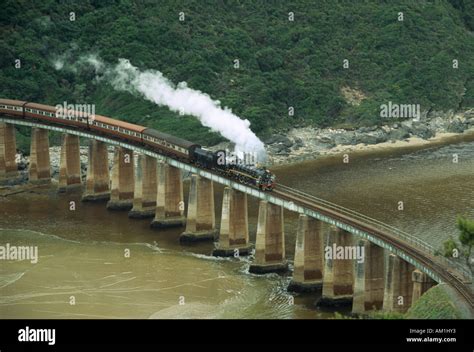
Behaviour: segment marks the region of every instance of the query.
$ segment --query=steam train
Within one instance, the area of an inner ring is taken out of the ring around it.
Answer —
[[[210,170],[244,184],[256,187],[261,190],[270,191],[275,187],[275,175],[263,166],[247,165],[237,160],[228,158],[225,151],[221,150],[214,152],[203,148],[198,144],[149,128],[99,115],[71,109],[60,110],[56,107],[16,100],[0,99],[0,113],[22,119],[43,121],[50,124],[54,124],[87,131],[95,131],[109,138],[128,142],[133,141],[146,148],[166,156]]]

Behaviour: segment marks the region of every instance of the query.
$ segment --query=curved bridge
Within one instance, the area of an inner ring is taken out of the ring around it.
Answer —
[[[408,294],[413,294],[413,290],[418,290],[420,295],[434,283],[426,285],[431,280],[440,283],[444,282],[451,286],[474,308],[474,303],[470,273],[455,262],[439,256],[435,256],[435,250],[428,244],[400,230],[364,215],[283,185],[277,185],[273,192],[266,192],[242,184],[206,169],[199,168],[192,164],[185,163],[146,148],[133,140],[125,141],[80,129],[0,114],[0,124],[28,126],[91,139],[145,155],[173,167],[223,185],[235,191],[260,199],[259,225],[257,230],[256,259],[262,265],[253,272],[268,272],[282,268],[272,262],[275,258],[274,254],[270,253],[275,244],[281,248],[281,239],[271,237],[283,231],[273,227],[275,223],[283,222],[283,213],[278,211],[280,207],[301,214],[299,224],[295,255],[295,270],[293,284],[302,289],[323,285],[323,296],[334,299],[347,297],[347,290],[343,289],[344,285],[338,282],[338,276],[343,270],[335,259],[323,261],[322,246],[315,246],[319,253],[316,267],[314,261],[308,260],[308,252],[315,258],[314,250],[308,247],[316,237],[328,244],[347,244],[340,234],[349,233],[355,236],[360,246],[365,246],[369,257],[365,264],[355,264],[351,295],[354,302],[362,300],[362,307],[358,311],[366,311],[372,302],[366,297],[383,290],[383,306],[391,306],[395,310],[394,303],[388,301],[407,295],[406,290],[399,281],[406,281],[412,284],[405,276],[413,277],[413,286]],[[377,259],[379,264],[388,266],[384,275],[382,286],[373,284],[378,279],[373,276],[376,248],[383,248],[392,254],[387,258]],[[228,208],[223,210],[221,223],[228,225],[225,236],[221,225],[221,237],[232,236],[228,221],[232,222],[232,211],[237,211],[230,201]],[[240,242],[226,239],[229,251],[239,247],[243,256],[246,246],[236,246]],[[326,289],[326,273],[332,290]],[[224,192],[224,203],[229,196],[230,192]],[[405,270],[403,265],[412,266],[409,270]],[[419,280],[420,274],[426,277]]]

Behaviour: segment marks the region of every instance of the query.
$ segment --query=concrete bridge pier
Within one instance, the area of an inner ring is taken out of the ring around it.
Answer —
[[[33,128],[31,136],[30,153],[29,176],[29,182],[39,184],[47,184],[51,182],[51,169],[50,165],[49,142],[48,131],[40,128]]]
[[[0,182],[3,183],[17,178],[19,174],[18,171],[18,167],[16,161],[16,143],[15,128],[13,125],[1,122],[0,123]]]
[[[215,222],[214,193],[213,182],[194,174],[191,177],[186,224],[186,230],[180,235],[180,241],[185,242],[190,242],[208,240],[215,240],[217,233]]]
[[[110,199],[110,180],[107,145],[103,142],[95,140],[91,140],[89,146],[87,175],[85,192],[82,198],[82,201],[102,201]]]
[[[364,256],[363,261],[356,261],[355,267],[354,290],[352,312],[356,314],[363,314],[368,311],[382,308],[384,293],[384,265],[385,261],[384,254],[384,249],[369,241],[362,239],[358,240],[358,246],[364,248]]]
[[[134,194],[133,207],[127,215],[131,218],[147,218],[155,216],[157,193],[157,164],[156,159],[144,154],[138,154],[138,161],[136,170]]]
[[[112,210],[129,210],[133,207],[134,189],[134,156],[133,151],[116,145],[114,152],[114,160],[112,168],[112,182],[110,199],[107,205],[107,209]]]
[[[285,258],[284,227],[283,214],[283,208],[265,201],[260,201],[255,252],[255,259],[249,268],[249,272],[253,273],[262,274],[272,272],[285,272],[288,268],[288,264]]]
[[[186,222],[184,215],[183,187],[181,169],[165,164],[159,164],[158,166],[156,210],[154,219],[151,224],[151,227],[155,228],[182,227]]]
[[[394,254],[390,254],[388,258],[388,267],[384,290],[383,310],[386,311],[405,312],[410,308],[413,294],[413,288],[412,277],[413,267],[407,262],[403,260]]]
[[[64,134],[63,136],[62,143],[60,161],[59,180],[58,191],[63,192],[72,189],[82,187],[81,175],[80,150],[79,137],[74,135]]]
[[[323,249],[323,222],[300,213],[298,225],[295,252],[294,267],[293,278],[288,287],[288,291],[299,292],[310,292],[321,288],[322,284],[324,264]]]
[[[413,285],[411,305],[412,305],[430,288],[436,284],[429,276],[417,269],[412,272],[412,279]]]
[[[212,253],[215,256],[237,256],[248,255],[252,247],[249,243],[248,222],[247,194],[225,186],[223,196],[222,211],[219,238]]]
[[[353,246],[353,238],[351,234],[332,225],[328,225],[325,246],[325,260],[322,296],[318,303],[319,306],[330,306],[351,305],[353,298],[353,282],[354,260],[346,258],[341,258],[335,253],[333,249],[344,248],[349,246]]]

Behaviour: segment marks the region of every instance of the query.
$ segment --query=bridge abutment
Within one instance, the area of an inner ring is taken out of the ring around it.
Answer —
[[[214,193],[213,182],[198,175],[194,174],[191,177],[186,224],[186,230],[180,235],[180,241],[185,242],[190,242],[208,240],[215,240],[217,233],[215,222]]]
[[[323,252],[323,223],[316,219],[300,214],[299,218],[296,241],[293,278],[288,287],[288,291],[301,292],[307,292],[314,291],[322,287],[323,271],[324,267]]]
[[[339,257],[337,253],[333,248],[338,249],[353,246],[353,239],[351,234],[333,225],[328,225],[325,246],[325,264],[324,268],[322,296],[318,303],[321,306],[331,306],[348,305],[352,303],[353,295],[353,282],[354,260],[351,258]],[[331,251],[328,250],[330,247]]]
[[[139,154],[136,172],[134,194],[133,207],[127,215],[131,218],[147,218],[155,216],[157,193],[157,162],[155,158],[143,154]]]
[[[112,169],[112,182],[110,199],[107,205],[107,209],[112,210],[129,210],[133,207],[134,189],[134,156],[133,151],[116,145],[114,152],[114,159]]]
[[[79,137],[75,135],[64,134],[62,138],[62,143],[60,160],[59,181],[58,190],[62,192],[82,186],[80,156],[80,150]]]
[[[352,312],[356,314],[364,314],[365,312],[370,310],[381,309],[382,307],[384,295],[384,265],[385,261],[383,248],[366,240],[362,239],[358,241],[358,245],[364,247],[364,259],[362,262],[356,261],[355,267],[354,288]]]
[[[110,180],[107,145],[103,142],[95,140],[90,141],[88,156],[89,156],[86,183],[85,192],[82,198],[83,201],[102,201],[110,199]]]
[[[158,165],[157,188],[157,193],[155,217],[151,224],[151,227],[156,228],[163,228],[184,226],[186,219],[184,213],[183,188],[181,170],[167,164],[160,164]]]
[[[412,295],[411,305],[412,305],[430,288],[435,285],[435,283],[429,276],[417,269],[415,269],[412,273],[412,280],[413,284]]]
[[[253,273],[262,274],[272,272],[285,272],[288,268],[288,264],[285,257],[284,228],[283,207],[269,203],[266,201],[260,201],[255,250],[255,259],[249,268],[249,272]]]
[[[16,142],[15,127],[9,123],[0,122],[0,182],[4,183],[15,179],[19,176],[17,163],[16,160]]]
[[[219,238],[212,253],[215,256],[233,256],[248,255],[252,247],[249,243],[248,222],[247,194],[225,186],[223,196],[222,211]]]
[[[413,291],[412,274],[413,268],[410,264],[394,254],[390,254],[388,257],[388,267],[384,290],[383,310],[389,312],[393,311],[396,312],[406,312],[411,305]]]
[[[33,128],[31,135],[30,153],[29,176],[29,182],[40,184],[47,184],[51,182],[51,172],[49,148],[49,142],[48,131],[40,128]]]

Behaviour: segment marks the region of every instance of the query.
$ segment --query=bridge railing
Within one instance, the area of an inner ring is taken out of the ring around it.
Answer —
[[[445,266],[455,269],[468,280],[472,281],[472,273],[463,265],[456,260],[439,255],[437,250],[432,246],[426,242],[406,232],[391,225],[387,224],[363,214],[328,201],[306,193],[296,189],[279,184],[278,187],[286,192],[292,193],[300,197],[311,201],[333,210],[381,229],[387,232],[391,235],[404,241],[410,244],[424,252],[432,256],[434,260],[440,262]]]

